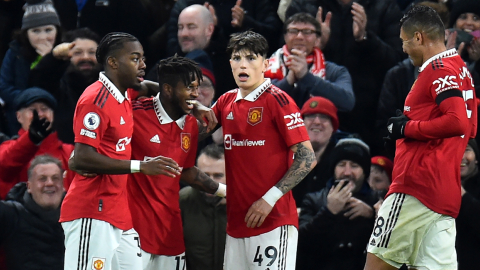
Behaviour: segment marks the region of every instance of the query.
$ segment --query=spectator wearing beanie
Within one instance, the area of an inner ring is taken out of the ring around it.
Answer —
[[[302,202],[305,194],[312,192],[318,191],[325,187],[327,182],[333,175],[330,170],[329,158],[330,154],[335,146],[335,142],[332,135],[338,130],[339,123],[336,106],[329,99],[322,97],[312,97],[306,101],[301,110],[301,114],[305,124],[314,151],[317,159],[317,164],[311,172],[296,186],[292,189],[292,193],[298,208],[302,208]]]
[[[393,162],[386,157],[382,156],[376,156],[371,159],[372,166],[370,170],[370,177],[368,178],[368,182],[370,186],[373,190],[380,191],[387,191],[391,183],[392,174],[393,168]]]
[[[51,1],[28,0],[25,6],[25,10],[22,21],[21,31],[15,35],[14,40],[10,43],[10,47],[5,56],[0,71],[0,97],[5,103],[5,109],[7,122],[6,129],[7,136],[14,136],[20,127],[16,120],[14,104],[14,100],[22,91],[28,87],[29,75],[30,72],[40,60],[42,56],[50,52],[54,46],[60,42],[61,35],[59,19]]]
[[[297,269],[331,269],[354,270],[363,268],[366,258],[366,248],[374,223],[374,213],[373,206],[377,200],[376,195],[370,188],[367,182],[370,172],[371,161],[369,148],[367,144],[357,138],[346,138],[338,141],[330,156],[331,170],[333,177],[321,191],[306,194],[299,220],[299,237]]]
[[[457,234],[456,237],[456,245],[458,265],[458,270],[463,270],[478,269],[478,262],[477,258],[480,253],[480,245],[478,244],[480,240],[480,221],[479,217],[480,209],[480,176],[478,168],[478,161],[480,154],[477,143],[475,139],[470,139],[466,148],[461,164],[461,178],[462,184],[461,193],[462,195],[460,211],[456,221]]]
[[[457,38],[456,46],[461,54],[462,58],[469,63],[477,62],[480,58],[480,20],[477,19],[480,17],[480,1],[476,0],[459,0],[454,2],[452,10],[450,14],[450,21],[451,27],[457,30]],[[457,43],[464,42],[463,48]]]

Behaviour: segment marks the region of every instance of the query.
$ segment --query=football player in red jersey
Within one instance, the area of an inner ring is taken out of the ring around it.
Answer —
[[[428,6],[415,6],[402,17],[400,36],[403,43],[403,50],[408,54],[414,65],[419,67],[419,74],[406,99],[403,112],[398,111],[397,116],[389,119],[387,126],[390,140],[396,141],[396,152],[391,184],[385,200],[381,207],[367,248],[368,252],[365,270],[382,270],[399,269],[404,263],[412,269],[457,269],[455,245],[455,219],[459,212],[461,201],[460,163],[468,140],[475,137],[477,130],[477,105],[472,78],[463,61],[455,49],[447,50],[444,43],[445,39],[444,25],[436,12]]]
[[[105,72],[100,74],[99,80],[87,88],[79,99],[75,112],[74,124],[75,142],[75,155],[71,162],[76,170],[91,172],[99,175],[89,178],[79,175],[75,177],[62,204],[60,220],[64,229],[65,237],[65,270],[82,269],[142,269],[138,237],[133,227],[127,200],[127,178],[129,173],[158,174],[171,174],[178,175],[180,170],[176,162],[168,158],[156,157],[148,161],[131,160],[131,141],[133,130],[133,118],[131,104],[127,94],[127,89],[141,90],[145,67],[142,46],[134,36],[124,33],[110,33],[103,38],[97,49],[96,55],[98,62],[104,64]]]
[[[268,66],[267,52],[268,45],[264,37],[251,31],[246,31],[232,36],[229,42],[228,51],[231,56],[230,63],[238,88],[230,91],[221,96],[212,108],[223,130],[228,191],[227,218],[227,235],[225,255],[225,270],[266,269],[274,270],[295,268],[298,233],[298,217],[294,200],[290,190],[304,178],[316,164],[316,159],[299,109],[293,100],[283,91],[271,84],[270,79],[264,79],[264,73]],[[295,155],[292,160],[292,151]]]
[[[134,127],[132,142],[132,158],[145,161],[160,155],[167,156],[174,160],[182,170],[181,175],[158,175],[130,174],[128,185],[129,206],[131,211],[134,228],[140,236],[142,253],[143,269],[148,270],[164,269],[168,270],[185,269],[185,249],[179,203],[179,181],[183,181],[200,190],[213,194],[224,197],[226,190],[225,185],[214,181],[198,169],[195,164],[199,127],[203,128],[191,114],[194,107],[193,103],[198,96],[199,80],[203,79],[201,71],[197,64],[188,58],[174,56],[160,61],[157,69],[160,91],[156,97],[136,100],[132,102],[133,107]]]

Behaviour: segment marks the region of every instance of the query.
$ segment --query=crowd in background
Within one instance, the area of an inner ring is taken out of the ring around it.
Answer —
[[[365,248],[374,224],[376,204],[381,203],[390,183],[395,151],[385,148],[383,138],[387,136],[386,122],[398,109],[403,110],[405,99],[419,72],[402,50],[399,22],[405,11],[414,5],[428,5],[438,12],[445,26],[447,48],[457,48],[477,84],[475,90],[478,97],[480,88],[480,1],[476,0],[240,0],[82,0],[0,0],[0,169],[0,224],[9,230],[0,233],[0,242],[11,263],[0,262],[0,269],[17,269],[20,261],[35,264],[37,256],[52,258],[41,262],[53,269],[63,269],[62,236],[58,222],[59,204],[44,205],[31,187],[35,180],[35,166],[47,166],[54,175],[62,174],[63,190],[54,180],[50,182],[52,192],[62,194],[67,191],[74,174],[68,167],[68,159],[73,149],[73,117],[76,103],[85,88],[96,81],[102,68],[96,58],[96,49],[102,36],[111,32],[127,32],[137,37],[143,46],[147,60],[146,79],[156,82],[156,66],[158,61],[176,54],[192,59],[199,64],[204,78],[199,87],[199,102],[210,107],[220,95],[236,87],[231,71],[226,47],[230,34],[250,30],[260,33],[267,39],[271,55],[269,67],[265,74],[273,84],[288,93],[299,107],[317,158],[317,165],[305,179],[292,190],[299,212],[299,243],[296,269],[363,269],[366,253]],[[225,229],[225,199],[215,200],[187,188],[181,191],[185,236],[188,269],[221,269]],[[471,140],[466,148],[461,167],[462,185],[462,207],[457,222],[457,246],[459,269],[474,269],[475,255],[480,254],[480,221],[477,214],[480,209],[480,175],[478,171],[479,150],[475,140]],[[48,238],[62,241],[47,241],[50,246],[32,245],[26,248],[12,237],[30,240],[45,235],[28,232],[34,226],[37,233],[44,226],[53,226]],[[342,179],[351,179],[356,184],[350,197],[343,200],[327,196],[330,189],[341,194]],[[206,157],[197,160],[197,165],[222,158],[221,150],[207,148]],[[208,144],[223,145],[223,137],[220,130],[209,139],[199,143],[198,153]],[[192,207],[212,208],[202,218]],[[201,247],[188,236],[196,237],[212,246]],[[343,211],[346,204],[355,205],[356,212]],[[206,199],[204,205],[192,202],[192,198]],[[202,220],[201,226],[191,225],[196,220]],[[38,155],[44,158],[30,164]],[[43,248],[57,247],[49,250],[45,256]],[[201,238],[200,229],[209,233]],[[36,212],[36,220],[27,215]],[[36,269],[23,264],[24,269]],[[224,166],[218,173],[224,175]]]

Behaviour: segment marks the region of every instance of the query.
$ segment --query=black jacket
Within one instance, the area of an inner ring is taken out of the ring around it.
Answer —
[[[60,206],[57,210],[46,211],[33,201],[31,195],[27,192],[26,183],[18,183],[10,192],[7,197],[7,201],[0,201],[0,208],[0,242],[4,248],[6,255],[7,269],[12,270],[64,270],[64,233],[61,224],[58,222],[60,214]]]
[[[327,202],[327,195],[332,185],[333,178],[325,188],[317,192],[309,193],[305,197],[299,220],[299,234],[297,264],[297,269],[334,270],[362,270],[364,266],[366,258],[366,249],[370,235],[372,231],[374,223],[374,217],[369,218],[359,217],[351,220],[344,216],[344,212],[334,215],[326,208]],[[378,201],[375,193],[369,187],[365,179],[362,189],[353,195],[356,198],[361,200],[372,207]]]

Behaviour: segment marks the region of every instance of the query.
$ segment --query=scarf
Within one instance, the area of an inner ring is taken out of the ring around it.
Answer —
[[[288,74],[288,69],[285,64],[287,57],[291,54],[288,50],[286,45],[276,51],[269,60],[269,66],[265,73],[265,77],[273,79],[281,80]],[[325,62],[323,54],[320,49],[315,47],[312,54],[311,54],[306,57],[307,63],[310,67],[309,71],[315,76],[322,77],[320,78],[325,79],[325,73],[326,75],[325,66]]]

